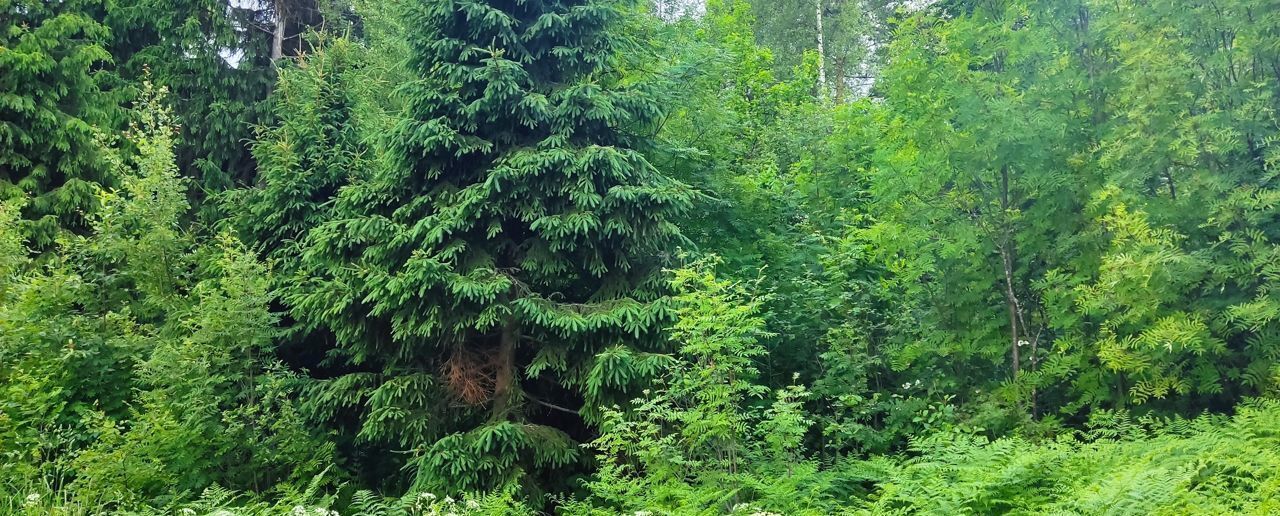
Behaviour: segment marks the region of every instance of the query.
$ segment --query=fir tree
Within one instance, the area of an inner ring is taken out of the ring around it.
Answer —
[[[264,119],[264,101],[276,76],[269,54],[271,17],[264,7],[268,2],[232,2],[201,0],[123,0],[109,7],[109,20],[113,33],[113,52],[128,75],[136,75],[146,66],[153,71],[156,82],[171,89],[182,132],[176,148],[179,166],[185,174],[198,179],[198,187],[215,193],[252,177],[254,166],[247,142],[252,136],[252,126]]]
[[[359,434],[366,439],[415,447],[419,452],[417,486],[451,490],[489,487],[519,480],[528,469],[563,466],[578,460],[578,449],[565,430],[593,417],[600,398],[656,367],[639,348],[669,319],[659,268],[679,232],[668,220],[692,204],[689,188],[660,174],[640,153],[661,109],[642,89],[621,84],[613,64],[620,42],[608,29],[619,13],[611,2],[580,0],[538,2],[465,0],[414,3],[404,25],[422,29],[410,33],[411,66],[419,79],[405,86],[406,115],[389,139],[390,164],[340,192],[330,221],[309,232],[302,263],[310,278],[285,295],[294,313],[313,328],[331,330],[337,342],[330,355],[351,373],[325,382],[314,398],[334,411],[343,406],[365,406]],[[547,411],[576,413],[552,420]]]
[[[297,264],[298,245],[307,231],[323,223],[332,212],[324,204],[336,197],[338,190],[369,167],[366,156],[369,151],[363,139],[355,111],[357,99],[355,82],[365,78],[354,61],[370,57],[349,40],[339,39],[311,56],[300,59],[300,66],[282,71],[273,102],[277,124],[260,129],[252,150],[259,166],[256,188],[232,192],[227,212],[237,214],[236,221],[243,232],[271,252],[270,256],[287,269]]]
[[[253,181],[257,166],[249,143],[255,126],[269,120],[268,97],[277,78],[277,67],[286,58],[297,58],[310,50],[309,31],[315,27],[341,28],[348,23],[341,12],[342,1],[327,0],[277,0],[254,2],[215,0],[121,0],[97,4],[97,11],[111,31],[109,48],[120,68],[122,90],[131,90],[135,80],[149,68],[153,81],[175,93],[172,98],[182,133],[176,149],[179,166],[185,175],[198,179],[197,187],[211,194]]]
[[[0,198],[30,197],[24,210],[30,241],[37,248],[49,247],[60,228],[83,229],[87,226],[84,215],[94,204],[94,185],[106,183],[108,171],[94,137],[94,126],[107,115],[106,103],[95,79],[95,69],[111,58],[100,44],[106,33],[103,26],[79,12],[73,4],[25,0],[0,0],[0,87]]]

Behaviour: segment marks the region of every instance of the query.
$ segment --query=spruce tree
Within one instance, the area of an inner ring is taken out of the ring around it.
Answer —
[[[106,183],[108,171],[95,140],[94,126],[106,118],[108,105],[96,81],[94,71],[111,58],[100,44],[106,33],[103,27],[77,10],[75,3],[16,0],[0,0],[0,89],[0,199],[29,197],[23,216],[28,220],[26,233],[36,248],[49,246],[61,229],[85,229],[84,215],[94,204],[94,185]]]
[[[656,368],[657,357],[646,353],[669,315],[660,268],[680,233],[669,220],[690,207],[694,195],[686,186],[659,173],[641,154],[662,110],[641,87],[624,84],[614,64],[620,41],[609,29],[619,15],[616,3],[596,0],[455,0],[414,2],[407,12],[411,68],[418,78],[401,89],[407,107],[404,118],[386,140],[387,163],[341,191],[326,222],[308,233],[300,267],[304,277],[284,294],[294,314],[313,330],[333,334],[330,365],[343,371],[320,383],[311,399],[321,413],[360,409],[359,437],[416,450],[417,488],[463,490],[511,483],[546,484],[525,475],[578,462],[579,451],[569,432],[594,419],[603,400]]]
[[[308,35],[313,27],[341,28],[349,24],[342,13],[343,0],[276,0],[256,2],[217,0],[117,0],[100,5],[98,15],[111,30],[109,49],[117,62],[125,87],[149,70],[153,81],[173,92],[171,101],[181,122],[177,149],[178,165],[185,175],[198,179],[197,187],[210,194],[253,181],[257,167],[249,145],[255,126],[270,120],[267,99],[277,78],[277,66],[311,51]]]
[[[185,175],[197,178],[199,189],[216,192],[252,178],[254,165],[247,141],[253,136],[252,127],[265,119],[264,102],[276,77],[269,54],[271,17],[265,9],[266,2],[230,2],[214,0],[121,0],[110,6],[107,19],[112,28],[113,52],[125,73],[136,77],[145,68],[149,68],[158,83],[170,89],[182,132],[176,149],[179,166]]]
[[[274,259],[289,273],[297,265],[298,245],[308,231],[324,222],[333,213],[325,206],[351,178],[364,172],[370,152],[362,136],[362,125],[357,120],[357,82],[365,78],[355,61],[371,57],[350,40],[338,39],[313,54],[299,59],[299,67],[283,69],[271,103],[277,123],[259,129],[252,151],[258,166],[256,188],[230,192],[227,212],[236,215],[235,222],[242,232],[269,252],[268,258]],[[360,106],[372,111],[371,106]]]

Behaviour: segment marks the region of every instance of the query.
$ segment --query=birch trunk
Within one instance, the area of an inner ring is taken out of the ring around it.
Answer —
[[[826,67],[825,46],[823,20],[823,5],[822,0],[816,0],[816,18],[817,40],[818,66],[818,80],[819,96],[820,100],[825,100],[827,96],[827,84]]]
[[[286,25],[286,19],[284,9],[285,0],[277,0],[275,4],[275,23],[271,51],[271,60],[274,62],[279,60],[283,54],[283,43],[285,35]]]

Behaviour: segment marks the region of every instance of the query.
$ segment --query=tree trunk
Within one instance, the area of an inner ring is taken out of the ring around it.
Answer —
[[[843,56],[835,60],[833,69],[834,75],[837,78],[834,84],[834,95],[833,99],[836,104],[841,104],[846,97],[847,89],[847,82],[844,78],[849,77],[846,69],[848,62],[847,56]]]
[[[1019,349],[1021,324],[1021,307],[1016,294],[1014,276],[1015,271],[1012,229],[1007,222],[1002,222],[1002,227],[998,245],[1005,283],[1005,293],[1010,322],[1012,371],[1015,378],[1020,370],[1020,353]],[[1011,205],[1009,181],[1009,170],[1007,165],[1001,167],[1001,206],[1003,214],[1006,218]]]
[[[1013,285],[1012,262],[1010,253],[1005,246],[1001,246],[1000,252],[1003,264],[1005,283],[1006,299],[1011,329],[1011,358],[1013,375],[1016,377],[1020,370],[1020,353],[1019,346],[1020,340],[1018,312],[1019,308]]]
[[[273,35],[271,51],[271,60],[274,62],[279,60],[283,55],[283,45],[286,28],[286,20],[284,8],[285,0],[277,0],[275,3],[275,25]]]
[[[1177,200],[1177,192],[1174,178],[1171,171],[1171,167],[1166,167],[1164,173],[1165,171],[1165,177],[1167,181],[1172,200]]]
[[[825,100],[827,95],[826,57],[825,52],[824,32],[823,21],[823,5],[822,0],[816,0],[816,18],[817,40],[818,68],[818,95],[820,100]]]
[[[494,400],[490,420],[497,420],[505,417],[513,403],[516,394],[515,351],[520,338],[518,324],[514,317],[510,317],[507,321],[502,330],[499,341],[499,346],[494,360],[495,372]]]

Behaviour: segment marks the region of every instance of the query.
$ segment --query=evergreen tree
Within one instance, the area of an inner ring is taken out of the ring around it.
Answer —
[[[338,190],[369,167],[366,156],[369,150],[365,144],[354,112],[356,107],[355,82],[363,78],[353,60],[368,56],[350,41],[341,39],[299,62],[305,66],[283,71],[275,93],[274,108],[278,124],[260,130],[252,150],[259,167],[256,188],[233,192],[234,199],[228,204],[228,212],[234,213],[241,229],[262,246],[284,267],[291,268],[297,263],[298,245],[307,232],[323,223],[331,213],[324,204],[337,196]]]
[[[262,101],[267,97],[275,77],[269,52],[271,41],[271,15],[263,6],[268,3],[204,0],[157,1],[153,0],[124,0],[109,7],[107,18],[113,31],[113,52],[127,75],[136,76],[144,67],[151,68],[155,81],[171,90],[182,133],[177,150],[179,168],[188,176],[198,178],[197,187],[212,191],[224,190],[236,181],[248,181],[255,167],[246,142],[252,137],[252,126],[260,122],[266,113]]]
[[[417,2],[409,7],[405,25],[423,29],[409,33],[410,65],[419,78],[403,88],[407,113],[388,140],[389,162],[340,192],[328,221],[308,233],[300,267],[307,277],[284,294],[294,314],[313,329],[331,331],[337,343],[328,355],[347,373],[321,383],[313,397],[322,412],[361,406],[360,438],[417,449],[417,487],[453,490],[490,487],[521,479],[530,469],[563,466],[579,459],[570,433],[595,416],[600,399],[657,367],[638,346],[653,339],[669,314],[659,270],[679,232],[668,220],[690,206],[693,196],[685,185],[662,176],[640,153],[661,110],[644,89],[621,83],[613,65],[621,41],[608,30],[619,13],[611,2],[584,0],[542,2],[462,0],[447,2]]]
[[[153,81],[173,92],[173,102],[181,123],[182,136],[177,143],[178,165],[185,175],[198,179],[196,187],[212,194],[253,180],[257,167],[250,149],[254,127],[270,119],[267,99],[277,78],[277,67],[284,58],[296,58],[310,50],[309,30],[325,25],[339,32],[348,26],[342,0],[279,0],[252,2],[217,0],[120,0],[96,4],[97,15],[111,30],[109,49],[119,66],[122,90],[133,90],[134,82],[149,69]]]
[[[94,206],[94,185],[108,183],[108,170],[94,136],[94,127],[108,115],[107,102],[97,83],[95,71],[111,58],[100,44],[107,34],[102,25],[83,15],[75,3],[22,0],[4,0],[0,2],[0,76],[0,198],[14,199],[31,196],[24,209],[31,244],[40,249],[51,245],[60,228],[84,229],[87,225],[84,215]]]
[[[396,3],[373,3],[360,6],[362,37],[317,35],[316,51],[283,66],[270,103],[275,124],[259,127],[252,151],[258,166],[255,188],[228,191],[220,208],[248,242],[256,242],[277,270],[274,288],[287,290],[296,285],[306,233],[337,215],[332,202],[341,188],[367,175],[387,157],[376,144],[395,124],[401,103],[391,90],[409,78],[398,56],[405,56]],[[289,329],[277,343],[277,356],[296,369],[310,370],[319,375],[330,374],[324,359],[325,345],[333,339],[326,331],[308,331],[296,322],[303,316],[282,320]],[[346,434],[344,445],[350,449],[355,432]],[[374,472],[371,476],[386,477],[394,473]],[[375,458],[368,465],[388,463]]]

